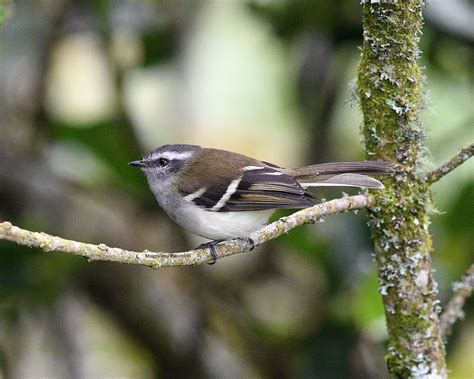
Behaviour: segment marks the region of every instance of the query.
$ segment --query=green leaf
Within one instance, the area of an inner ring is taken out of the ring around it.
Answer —
[[[376,327],[378,321],[383,320],[384,314],[382,299],[379,293],[379,281],[375,271],[372,271],[363,279],[354,299],[353,307],[353,311],[355,322],[359,329],[364,329],[370,331],[375,325]]]
[[[1,27],[10,15],[11,11],[11,4],[10,0],[0,0],[0,25]]]

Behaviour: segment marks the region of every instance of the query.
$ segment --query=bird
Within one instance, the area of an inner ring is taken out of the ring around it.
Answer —
[[[287,168],[230,151],[187,144],[167,144],[155,149],[139,160],[131,161],[129,165],[139,167],[146,176],[148,184],[158,203],[171,219],[190,232],[214,241],[201,246],[211,247],[224,240],[249,237],[248,235],[264,226],[276,209],[300,209],[313,206],[316,200],[308,189],[314,187],[356,187],[372,189],[384,189],[382,182],[367,175],[385,174],[393,170],[394,164],[384,161],[333,162],[293,168]]]

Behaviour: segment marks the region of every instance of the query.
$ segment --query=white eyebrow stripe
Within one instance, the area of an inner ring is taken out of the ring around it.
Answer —
[[[220,199],[210,210],[213,211],[217,211],[222,208],[230,197],[235,193],[240,182],[242,178],[241,176],[240,178],[233,180],[229,185],[225,193]]]
[[[203,194],[204,194],[207,189],[206,187],[202,187],[196,191],[184,197],[184,200],[189,201],[191,201],[199,197]]]
[[[247,166],[242,169],[244,171],[258,170],[266,168],[263,166]]]
[[[189,152],[173,152],[169,151],[171,152],[165,152],[163,155],[165,158],[171,161],[172,160],[183,160],[190,157],[192,154],[193,156],[193,152],[187,151]]]
[[[155,154],[153,155],[150,160],[155,160],[159,158],[164,158],[170,160],[168,161],[177,160],[183,160],[189,158],[192,154],[193,156],[193,152],[189,151],[185,152],[178,152],[168,151],[163,153]]]

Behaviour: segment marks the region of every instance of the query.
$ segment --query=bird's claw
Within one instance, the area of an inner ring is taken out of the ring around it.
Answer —
[[[211,265],[215,264],[218,258],[217,254],[215,250],[215,246],[225,240],[214,240],[200,245],[195,249],[209,249],[213,260],[207,264]]]

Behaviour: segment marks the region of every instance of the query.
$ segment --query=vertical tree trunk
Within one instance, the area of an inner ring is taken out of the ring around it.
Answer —
[[[438,313],[437,284],[434,280],[430,254],[432,250],[428,212],[431,202],[430,191],[420,167],[425,158],[425,135],[418,115],[423,105],[422,87],[424,78],[417,63],[420,54],[419,43],[423,22],[422,12],[423,0],[374,1],[364,0],[363,5],[363,18],[364,38],[361,58],[358,68],[358,92],[364,119],[363,131],[368,159],[390,160],[399,164],[398,174],[386,179],[386,190],[375,193],[377,203],[369,212],[369,221],[377,253],[376,258],[389,335],[387,362],[390,372],[399,377],[446,377],[445,351],[440,332]]]

